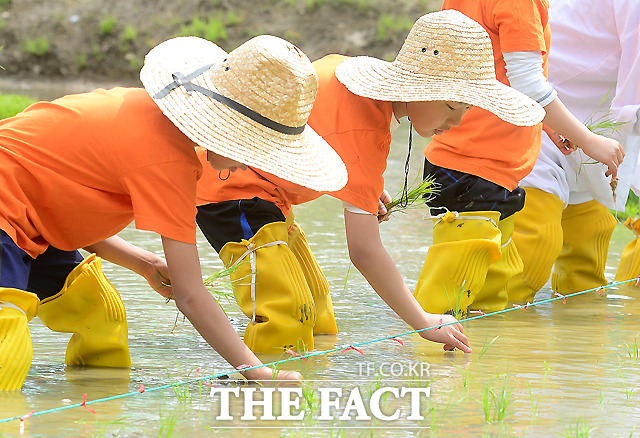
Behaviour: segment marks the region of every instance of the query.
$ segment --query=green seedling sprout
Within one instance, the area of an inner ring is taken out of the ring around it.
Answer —
[[[638,336],[640,336],[640,334],[637,334],[634,339],[634,340],[633,344],[629,345],[630,344],[623,344],[627,346],[628,354],[629,358],[634,358],[636,359],[640,358],[640,351],[638,341]]]
[[[492,339],[488,344],[487,342],[488,336],[486,337],[480,353],[479,354],[478,359],[482,358],[482,357],[486,352],[491,345],[499,338],[499,335],[498,335]]]
[[[436,190],[434,177],[428,176],[408,191],[408,193],[404,197],[401,191],[389,202],[385,204],[388,214],[395,212],[400,212],[412,208],[429,208],[426,204],[429,200],[431,200]],[[406,202],[406,205],[402,205]]]
[[[590,433],[591,429],[586,423],[586,419],[580,417],[576,419],[575,430],[573,424],[569,424],[568,427],[563,424],[564,432],[563,436],[567,438],[588,438]]]

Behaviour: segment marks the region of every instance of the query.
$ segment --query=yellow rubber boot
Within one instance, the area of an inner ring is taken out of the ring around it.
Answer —
[[[552,289],[562,294],[572,293],[593,288],[608,284],[604,275],[610,239],[616,224],[616,220],[606,207],[594,200],[582,204],[570,205],[564,210],[562,221],[563,237],[563,248],[552,275]]]
[[[618,268],[616,272],[615,281],[618,282],[629,280],[640,276],[640,241],[639,237],[640,233],[640,219],[634,221],[632,217],[630,217],[625,221],[624,225],[634,233],[635,237],[631,242],[626,245],[622,252]]]
[[[288,244],[290,249],[299,263],[309,287],[314,302],[316,313],[316,320],[313,330],[313,334],[337,334],[338,330],[335,318],[328,282],[309,246],[305,233],[299,225],[294,219],[293,211],[287,218],[286,223],[288,230]]]
[[[475,298],[472,307],[476,310],[481,310],[486,313],[502,310],[506,308],[509,300],[507,293],[507,283],[514,275],[521,274],[523,270],[523,262],[520,256],[517,248],[512,239],[514,227],[514,214],[498,223],[501,234],[501,256],[496,262],[492,263],[489,267],[484,285]]]
[[[542,190],[531,188],[526,188],[525,206],[522,210],[514,214],[515,224],[512,238],[524,265],[522,273],[518,273],[508,280],[507,287],[507,293],[510,301],[519,303],[532,302],[536,294],[549,280],[555,262],[561,252],[563,239],[561,222],[564,206],[564,202],[556,196]]]
[[[28,323],[37,313],[39,302],[37,295],[17,289],[9,288],[0,288],[0,391],[13,391],[21,389],[31,365],[33,354],[31,338],[29,332]]]
[[[38,315],[44,324],[52,330],[67,333],[74,333],[68,344],[64,362],[69,365],[86,365],[110,367],[131,367],[128,345],[128,330],[124,305],[118,292],[103,274],[101,264],[101,259],[92,253],[69,273],[61,292],[42,301]]]
[[[288,238],[286,222],[277,221],[263,226],[251,239],[240,242],[228,242],[221,250],[219,255],[226,267],[238,266],[231,274],[236,301],[245,315],[252,319],[245,331],[244,342],[253,352],[260,353],[278,354],[288,349],[300,350],[313,348],[313,329],[316,318],[316,312],[310,290],[299,263],[287,244]]]
[[[466,315],[476,296],[484,285],[489,265],[500,257],[500,231],[497,225],[501,213],[481,211],[483,212],[462,212],[458,214],[448,212],[434,219],[433,244],[429,249],[414,293],[415,297],[425,311],[432,313],[449,313],[458,318]]]

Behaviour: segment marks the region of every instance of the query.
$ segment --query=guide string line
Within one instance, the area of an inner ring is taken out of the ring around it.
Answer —
[[[392,340],[404,345],[399,338],[429,330],[437,330],[450,325],[466,322],[519,310],[525,310],[532,307],[560,300],[565,304],[568,298],[596,291],[602,295],[602,290],[633,282],[637,287],[640,282],[640,277],[628,280],[616,282],[590,289],[569,294],[563,295],[556,292],[552,298],[533,302],[522,305],[513,305],[513,307],[489,313],[477,311],[478,315],[446,323],[441,320],[439,325],[406,332],[394,335],[342,346],[330,349],[303,354],[299,354],[290,350],[286,351],[293,356],[288,358],[250,367],[246,366],[241,366],[234,370],[205,377],[198,377],[151,388],[146,388],[141,384],[138,391],[87,401],[85,393],[83,402],[40,411],[32,411],[25,415],[0,419],[0,423],[16,420],[21,420],[20,430],[24,430],[24,421],[28,418],[81,407],[91,411],[87,406],[93,404],[130,397],[199,382],[227,377],[239,371],[246,371],[264,367],[271,367],[298,360],[306,360],[306,359],[338,352],[344,352],[351,350],[364,354],[360,347],[387,340]]]

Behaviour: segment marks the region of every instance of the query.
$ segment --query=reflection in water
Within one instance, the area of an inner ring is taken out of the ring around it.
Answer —
[[[24,436],[50,436],[54,429],[59,436],[188,436],[207,436],[216,431],[226,436],[339,436],[338,428],[345,428],[345,437],[372,432],[377,436],[459,435],[464,436],[548,436],[582,429],[584,423],[598,436],[629,436],[640,421],[640,359],[629,355],[638,339],[640,307],[637,287],[617,287],[602,297],[595,293],[518,310],[463,323],[475,351],[470,355],[442,351],[439,345],[422,340],[417,334],[403,337],[404,346],[390,340],[362,346],[363,355],[353,350],[287,363],[284,368],[302,370],[317,410],[318,388],[339,387],[346,393],[356,386],[366,399],[379,387],[431,387],[431,395],[420,409],[424,420],[407,420],[409,405],[390,396],[382,405],[387,414],[397,409],[401,416],[397,421],[317,420],[310,414],[302,421],[216,421],[220,408],[218,399],[209,397],[209,386],[194,384],[155,391],[151,389],[193,378],[197,372],[206,377],[231,370],[177,311],[176,307],[151,290],[140,276],[105,262],[105,273],[120,291],[128,313],[129,341],[133,365],[131,370],[68,368],[63,365],[68,334],[52,333],[36,318],[30,325],[34,344],[34,361],[22,394],[0,394],[0,419],[80,403],[86,393],[88,401],[138,391],[141,384],[149,390],[142,394],[90,405],[96,415],[81,407],[28,418]],[[316,338],[317,350],[325,350],[409,331],[408,327],[391,312],[348,261],[340,202],[326,196],[294,210],[329,280],[340,334]],[[431,237],[431,221],[424,221],[425,211],[412,210],[380,225],[383,241],[411,287],[415,286]],[[406,148],[406,126],[395,134],[386,179],[391,194],[400,188]],[[622,247],[632,235],[620,226],[614,231],[606,274],[612,280]],[[161,255],[161,242],[157,235],[128,228],[120,236]],[[200,235],[200,251],[204,277],[223,268],[217,256]],[[247,320],[236,304],[221,301],[237,332],[242,333]],[[0,432],[17,433],[19,422],[0,423]],[[411,176],[421,172],[421,153],[414,153]],[[538,294],[538,301],[551,297],[549,284]],[[234,401],[231,412],[241,412],[243,405]],[[389,376],[392,363],[403,375]],[[500,402],[506,415],[500,423]],[[420,374],[407,374],[412,368]]]

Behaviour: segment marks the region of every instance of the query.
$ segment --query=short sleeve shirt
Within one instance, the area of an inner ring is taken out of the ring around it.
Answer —
[[[465,114],[460,125],[443,134],[434,137],[425,150],[425,156],[430,162],[439,166],[479,176],[511,190],[518,186],[518,182],[532,170],[540,150],[541,136],[541,124],[531,127],[519,127],[503,121],[488,111],[475,106]],[[548,0],[444,0],[443,9],[456,9],[473,19],[482,25],[488,33],[492,42],[497,80],[509,85],[503,56],[503,52],[528,51],[537,51],[543,54],[543,69],[546,76],[547,68],[546,63],[551,37],[550,28],[548,24]]]
[[[339,155],[344,162],[348,172],[348,182],[344,188],[335,192],[317,192],[255,169],[233,172],[226,181],[219,181],[218,172],[204,165],[204,176],[198,187],[198,205],[202,204],[257,197],[275,203],[287,216],[292,205],[308,202],[324,194],[328,194],[373,214],[377,214],[380,195],[384,188],[383,174],[385,170],[391,139],[392,103],[358,96],[350,92],[335,76],[335,69],[346,57],[339,55],[330,55],[313,62],[319,81],[318,92],[307,124],[322,137]],[[199,152],[201,160],[205,162],[206,152]]]
[[[34,258],[50,245],[63,250],[74,250],[98,242],[116,234],[134,220],[136,228],[155,232],[172,239],[189,243],[196,243],[195,202],[197,181],[202,169],[196,155],[193,143],[165,117],[143,88],[117,88],[63,97],[50,102],[37,102],[18,115],[0,122],[0,227],[23,249]]]

